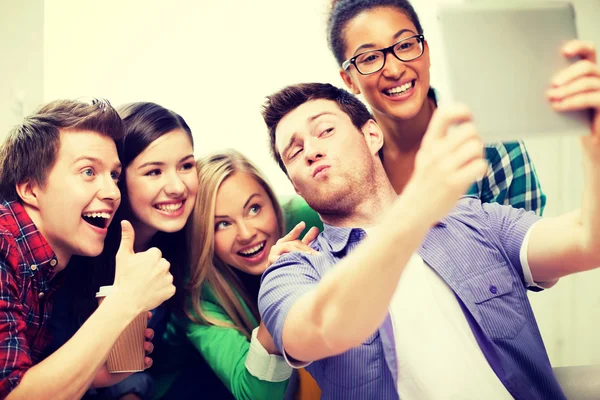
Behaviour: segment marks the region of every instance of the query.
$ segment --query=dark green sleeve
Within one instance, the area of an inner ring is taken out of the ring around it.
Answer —
[[[323,229],[323,224],[318,214],[306,203],[304,199],[299,196],[295,196],[286,199],[284,198],[280,199],[286,224],[286,233],[295,227],[299,222],[303,221],[307,224],[305,229],[300,236],[303,237],[310,228],[314,226],[318,227],[321,232]]]
[[[180,320],[178,324],[191,344],[198,350],[215,373],[238,400],[263,399],[282,399],[289,381],[277,382],[262,381],[251,375],[246,368],[245,364],[250,345],[249,340],[240,332],[233,328],[211,326],[195,323],[189,320]],[[203,303],[207,315],[225,322],[232,322],[222,308],[217,304],[207,301]]]

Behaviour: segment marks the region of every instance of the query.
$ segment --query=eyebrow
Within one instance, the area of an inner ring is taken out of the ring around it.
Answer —
[[[252,193],[254,194],[250,195],[244,204],[243,209],[245,209],[254,197],[259,196],[261,195],[258,193]],[[229,216],[227,215],[215,215],[215,219],[223,218],[227,218]]]
[[[149,161],[151,162],[147,162],[141,165],[137,168],[139,170],[145,167],[150,166],[160,166],[165,165],[165,163],[160,161]],[[178,164],[182,162],[186,161],[191,158],[193,159],[193,154],[191,154],[184,157],[177,162]]]
[[[102,160],[99,159],[95,157],[89,156],[81,156],[74,160],[73,164],[75,164],[81,161],[88,161],[94,164],[103,164]],[[113,166],[113,169],[122,169],[122,164],[119,162],[115,162]]]
[[[357,55],[360,49],[361,50],[373,49],[376,47],[375,44],[369,43],[362,45],[355,49],[353,56]],[[415,34],[415,32],[409,29],[402,29],[393,35],[393,39],[397,39],[404,33],[409,32]]]
[[[307,118],[307,122],[310,123],[314,122],[317,119],[324,115],[330,115],[334,116],[336,115],[332,112],[326,111],[319,113]],[[297,132],[295,132],[290,139],[290,140],[281,153],[283,155],[287,154],[286,153],[293,145],[297,136]]]

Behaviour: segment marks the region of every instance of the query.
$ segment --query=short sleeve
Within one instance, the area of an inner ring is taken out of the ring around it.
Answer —
[[[285,355],[282,339],[283,326],[289,311],[299,298],[316,287],[321,277],[304,255],[300,253],[289,253],[281,256],[263,275],[259,296],[259,310],[261,317],[280,352]],[[291,363],[289,364],[295,367],[299,367]]]

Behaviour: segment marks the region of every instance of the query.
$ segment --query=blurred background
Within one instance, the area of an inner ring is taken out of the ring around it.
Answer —
[[[181,114],[193,130],[197,156],[231,147],[242,151],[264,171],[280,196],[294,194],[291,185],[269,155],[267,134],[260,112],[265,96],[289,84],[313,81],[328,82],[342,86],[337,66],[327,47],[325,29],[329,0],[311,0],[200,1],[194,0],[114,0],[92,1],[62,0],[0,0],[0,139],[15,124],[42,103],[59,98],[106,97],[115,105],[135,101],[154,101]],[[530,298],[553,365],[562,366],[600,363],[600,270],[563,278],[552,290],[531,294]],[[581,160],[577,137],[525,140],[548,199],[545,216],[554,216],[580,206],[582,187]],[[436,7],[439,3],[459,0],[413,0],[430,46],[432,85],[444,93],[446,85],[439,55],[441,44],[436,19]],[[574,0],[579,36],[600,46],[600,0]],[[492,3],[497,0],[469,0]]]

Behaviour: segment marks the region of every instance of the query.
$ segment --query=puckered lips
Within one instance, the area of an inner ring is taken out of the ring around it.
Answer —
[[[104,232],[108,227],[113,216],[114,210],[110,209],[103,209],[101,210],[85,211],[81,214],[83,220],[97,230]]]
[[[330,167],[330,165],[322,164],[321,164],[317,166],[312,170],[312,174],[313,178],[318,179],[322,177],[325,177],[327,171]]]
[[[237,251],[237,255],[243,258],[252,263],[258,262],[262,260],[266,254],[266,240],[261,240],[263,241],[253,243],[253,244],[244,247]]]

